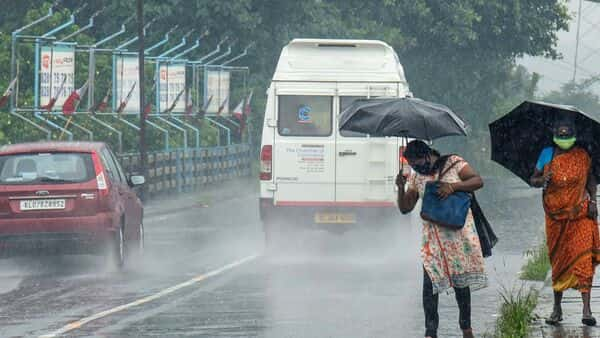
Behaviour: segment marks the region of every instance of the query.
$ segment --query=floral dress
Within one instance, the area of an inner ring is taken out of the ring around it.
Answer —
[[[453,288],[462,288],[469,287],[473,290],[484,288],[487,284],[487,276],[484,269],[484,261],[478,236],[475,228],[473,214],[469,211],[464,227],[459,230],[449,229],[424,220],[423,224],[421,253],[424,269],[432,280],[434,294]],[[452,154],[446,162],[443,172],[454,164],[443,176],[442,181],[450,183],[460,182],[459,172],[468,164],[465,160],[458,156]],[[423,175],[413,172],[408,181],[408,189],[417,191],[421,198],[424,193],[426,182],[438,180],[438,172],[433,175]]]

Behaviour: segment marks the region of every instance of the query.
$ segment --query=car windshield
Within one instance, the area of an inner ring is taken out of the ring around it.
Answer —
[[[93,163],[90,154],[86,153],[29,153],[27,154],[20,154],[0,156],[0,184],[5,185],[20,185],[42,183],[57,184],[86,182],[94,177]]]

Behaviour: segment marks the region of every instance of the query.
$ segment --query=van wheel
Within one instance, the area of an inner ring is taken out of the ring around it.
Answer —
[[[125,251],[124,230],[122,225],[115,233],[110,254],[112,255],[112,259],[115,267],[121,270],[124,266],[125,260]]]

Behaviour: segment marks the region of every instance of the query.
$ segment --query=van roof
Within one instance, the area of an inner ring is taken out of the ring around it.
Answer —
[[[383,41],[375,40],[316,39],[294,39],[287,45],[282,50],[273,79],[275,81],[318,81],[351,82],[399,82],[407,84],[402,66],[393,48]]]

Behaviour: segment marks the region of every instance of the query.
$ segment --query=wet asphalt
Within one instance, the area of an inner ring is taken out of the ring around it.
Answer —
[[[124,272],[115,270],[102,257],[80,256],[13,258],[0,260],[0,337],[35,337],[60,332],[59,336],[80,337],[134,337],[138,336],[179,337],[418,337],[424,333],[421,300],[422,273],[418,251],[420,224],[415,215],[397,217],[389,220],[385,231],[371,231],[369,225],[341,234],[324,231],[313,231],[290,234],[290,241],[276,250],[265,251],[257,207],[256,184],[242,182],[226,197],[216,198],[204,192],[150,202],[145,217],[146,245],[144,256],[130,260]],[[501,290],[520,286],[516,276],[524,258],[522,253],[541,239],[543,219],[538,193],[515,181],[492,181],[478,198],[501,240],[490,259],[486,260],[490,281],[490,287],[473,293],[473,326],[477,336],[493,332]],[[459,337],[460,333],[454,295],[440,296],[440,337]],[[248,259],[232,268],[226,265]]]

